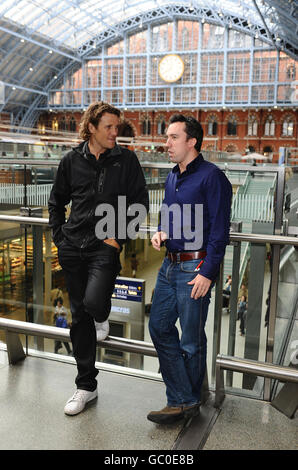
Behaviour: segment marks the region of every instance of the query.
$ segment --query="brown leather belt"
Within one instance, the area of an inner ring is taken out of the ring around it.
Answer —
[[[172,262],[180,262],[187,261],[195,259],[201,259],[206,257],[207,253],[206,251],[202,250],[198,251],[186,252],[181,252],[173,253],[169,252],[168,251],[167,256],[171,261]]]

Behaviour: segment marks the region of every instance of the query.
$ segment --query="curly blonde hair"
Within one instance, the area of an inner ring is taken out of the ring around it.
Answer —
[[[100,120],[104,113],[108,113],[113,114],[120,117],[121,112],[116,108],[112,106],[108,103],[101,101],[90,104],[88,108],[83,115],[80,123],[79,132],[79,137],[85,141],[90,139],[91,134],[89,130],[89,123],[93,124],[97,128]]]

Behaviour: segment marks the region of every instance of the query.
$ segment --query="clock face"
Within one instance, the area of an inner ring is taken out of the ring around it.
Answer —
[[[163,57],[159,63],[158,69],[159,75],[163,80],[170,83],[175,82],[180,79],[184,71],[184,63],[181,57],[175,54],[171,54]]]

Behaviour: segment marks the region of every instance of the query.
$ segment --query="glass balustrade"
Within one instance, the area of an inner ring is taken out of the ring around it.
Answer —
[[[220,278],[212,292],[206,328],[208,343],[208,354],[207,361],[209,386],[215,387],[215,358],[218,353],[264,361],[268,359],[268,317],[266,317],[272,281],[272,262],[280,263],[281,258],[273,260],[272,247],[268,242],[256,243],[244,240],[232,242],[227,248]],[[51,233],[45,220],[44,225],[22,224],[18,221],[5,221],[0,219],[0,295],[1,317],[50,325],[54,325],[56,297],[62,297],[67,313],[67,322],[71,323],[70,305],[63,274],[58,259],[57,250],[52,241]],[[165,254],[164,249],[158,252],[151,247],[150,238],[157,225],[159,207],[163,198],[163,188],[166,177],[173,165],[142,162],[150,194],[150,215],[143,225],[148,234],[135,240],[129,240],[121,254],[122,269],[114,290],[110,319],[110,335],[151,343],[148,327],[152,295],[159,267]],[[233,185],[232,232],[243,232],[243,237],[249,233],[272,235],[283,217],[282,193],[284,172],[277,167],[255,167],[219,164]],[[26,164],[4,163],[0,165],[0,215],[20,216],[20,207],[31,207],[30,216],[48,219],[47,202],[56,171],[58,162],[50,161],[34,161],[30,158]],[[97,360],[108,365],[136,369],[150,375],[158,376],[159,364],[156,357],[98,347]],[[261,398],[263,380],[244,376],[238,373],[227,372],[227,389]],[[274,334],[282,335],[285,330],[281,325],[284,321],[284,311],[291,307],[285,280],[280,279],[278,285],[279,293],[273,329]],[[61,358],[69,355],[64,344],[57,350],[54,339],[26,337],[21,340],[27,348],[49,353]],[[240,296],[245,294],[247,304],[245,320],[241,334],[238,310]],[[228,276],[232,276],[232,290],[228,302],[222,294]],[[135,252],[139,261],[136,277],[132,277],[131,256]],[[278,356],[279,339],[277,335],[274,359]],[[0,329],[0,341],[5,342],[4,332]],[[29,215],[27,210],[22,215]]]

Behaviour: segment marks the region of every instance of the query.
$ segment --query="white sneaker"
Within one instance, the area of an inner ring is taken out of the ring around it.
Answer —
[[[97,397],[97,388],[96,390],[92,392],[80,389],[77,389],[73,396],[68,400],[66,404],[64,409],[64,413],[68,415],[75,415],[81,412],[85,407],[86,403],[87,403]]]
[[[108,336],[109,332],[109,321],[107,320],[101,323],[97,322],[94,320],[96,331],[97,341],[101,341],[105,339]]]

